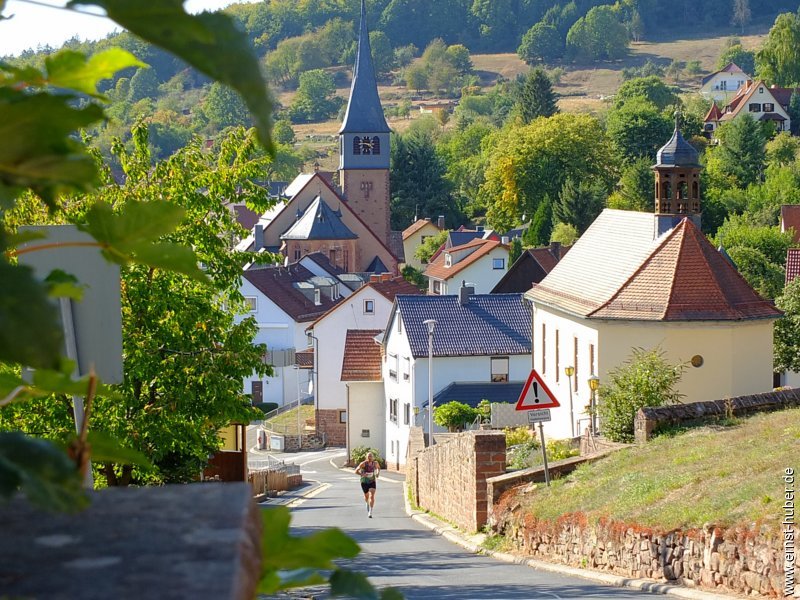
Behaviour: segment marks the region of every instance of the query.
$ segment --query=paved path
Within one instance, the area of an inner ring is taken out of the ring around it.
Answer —
[[[293,513],[292,528],[294,533],[304,535],[332,526],[340,527],[360,544],[363,552],[345,566],[367,573],[373,584],[379,587],[392,586],[399,588],[407,599],[551,599],[602,598],[651,599],[659,595],[626,589],[606,586],[588,580],[511,564],[467,551],[431,531],[408,516],[404,509],[402,477],[394,473],[384,473],[379,480],[373,519],[367,517],[362,494],[355,474],[334,468],[330,463],[331,456],[341,455],[341,451],[327,451],[320,453],[306,453],[302,456],[282,455],[287,461],[300,463],[304,480],[314,482],[300,492],[265,504],[289,503]],[[324,598],[324,588],[316,588],[294,597]]]

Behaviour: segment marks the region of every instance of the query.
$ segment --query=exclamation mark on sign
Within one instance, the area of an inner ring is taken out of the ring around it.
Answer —
[[[538,404],[540,402],[539,395],[538,383],[535,380],[533,383],[534,402]]]

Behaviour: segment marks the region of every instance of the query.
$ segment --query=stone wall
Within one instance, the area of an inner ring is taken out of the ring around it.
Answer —
[[[650,407],[639,409],[635,421],[635,435],[637,443],[646,441],[662,427],[700,424],[711,421],[753,413],[784,409],[800,405],[800,389],[790,389],[705,402],[671,405],[654,408]]]
[[[496,506],[497,531],[506,535],[515,549],[529,556],[576,567],[597,569],[633,578],[648,578],[691,587],[700,587],[721,592],[732,592],[764,597],[780,596],[783,592],[783,537],[778,531],[765,526],[745,528],[728,529],[707,525],[699,530],[662,532],[642,527],[631,526],[608,520],[590,524],[582,513],[561,516],[556,523],[541,521],[522,511],[516,491],[505,493]],[[800,529],[795,528],[796,536],[800,536]]]
[[[453,523],[464,531],[471,532],[479,530],[487,521],[488,504],[487,495],[487,479],[505,472],[506,462],[505,436],[502,432],[488,431],[469,431],[439,442],[432,447],[424,448],[421,428],[413,428],[409,441],[409,452],[406,481],[412,490],[412,496],[418,506]]]
[[[347,424],[340,422],[340,415],[341,411],[337,409],[318,409],[316,412],[316,421],[317,433],[325,437],[326,445],[330,447],[346,447]]]

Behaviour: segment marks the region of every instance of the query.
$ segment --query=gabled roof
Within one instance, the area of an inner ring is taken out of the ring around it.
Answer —
[[[785,272],[785,283],[788,284],[797,277],[800,276],[800,248],[788,248],[787,254]]]
[[[427,276],[437,279],[446,280],[452,278],[467,267],[475,263],[490,253],[497,248],[505,248],[507,247],[494,240],[489,240],[475,239],[468,243],[461,246],[453,247],[438,254],[428,265],[424,273]],[[445,260],[446,255],[473,248],[475,249],[469,255],[447,268]]]
[[[793,240],[796,244],[800,239],[800,205],[781,205],[781,230],[784,231],[794,230],[794,236]]]
[[[770,87],[770,91],[772,95],[775,99],[778,104],[785,108],[789,106],[791,98],[792,93],[796,91],[800,92],[800,88],[796,88]]]
[[[717,75],[721,73],[744,73],[744,71],[734,63],[731,62],[721,69],[708,75],[703,77],[701,85],[705,85],[709,81]]]
[[[448,385],[434,396],[434,408],[448,402],[458,401],[474,408],[484,399],[494,403],[516,403],[526,382],[482,382],[476,383],[459,382]],[[422,404],[422,408],[427,407],[427,400]]]
[[[413,223],[402,232],[402,238],[404,241],[426,226],[429,225],[439,230],[439,227],[429,219],[419,219]]]
[[[390,272],[389,270],[377,255],[376,255],[367,267],[365,272],[370,273],[375,273],[377,274]]]
[[[382,330],[347,330],[342,362],[341,381],[373,381],[378,382],[382,381],[381,366],[381,346],[376,342],[375,337],[380,334]]]
[[[389,231],[388,247],[392,255],[400,262],[405,262],[405,251],[403,243],[402,232],[396,231]]]
[[[537,300],[560,307],[569,306],[568,310],[588,318],[663,321],[721,321],[776,318],[781,314],[772,303],[761,298],[747,283],[738,272],[708,241],[690,219],[683,219],[679,225],[650,244],[638,266],[631,272],[632,260],[625,265],[626,279],[615,278],[613,290],[609,285],[592,297],[585,292],[584,281],[572,285],[563,301],[558,296],[566,290],[554,290],[550,279],[569,259],[578,254],[579,246],[589,246],[581,238],[573,250],[540,285],[533,288],[529,295]],[[614,266],[603,262],[603,254],[599,253],[598,258],[589,261],[589,267],[594,269],[594,278],[603,279],[613,275]],[[586,294],[584,303],[577,302],[574,295]],[[592,248],[597,249],[597,237],[588,240]],[[641,242],[635,254],[641,256],[641,249],[645,244]],[[628,229],[629,238],[636,233]],[[560,276],[570,274],[567,268]]]
[[[395,302],[414,357],[426,357],[428,352],[428,330],[424,320],[433,319],[437,321],[433,336],[433,355],[437,357],[451,356],[480,356],[529,354],[531,350],[531,307],[521,294],[483,294],[470,296],[463,306],[456,295],[433,296],[411,295],[397,295]],[[392,325],[391,320],[387,330],[387,339]]]
[[[321,197],[317,196],[306,210],[288,230],[279,237],[285,240],[329,240],[358,239],[356,235],[341,221],[341,211],[333,211]]]
[[[295,283],[304,283],[315,275],[300,264],[296,263],[285,267],[272,266],[265,268],[251,268],[243,271],[243,277],[296,322],[304,322],[311,321],[329,310],[341,301],[341,297],[334,302],[324,294],[320,294],[320,305],[316,304],[295,287]]]
[[[708,112],[704,118],[704,122],[716,122],[720,120],[722,116],[722,112],[717,105],[715,101],[712,100],[712,105]]]
[[[232,204],[228,206],[232,211],[236,220],[242,228],[248,231],[252,230],[252,229],[259,220],[259,214],[251,210],[244,204]]]
[[[365,0],[361,1],[361,16],[357,54],[353,74],[352,84],[346,113],[339,133],[389,133],[390,129],[387,125],[378,93],[374,69],[372,63],[371,51],[366,20],[366,9]]]
[[[328,256],[321,252],[314,252],[306,255],[300,259],[301,263],[306,260],[310,260],[325,272],[331,275],[339,275],[344,273],[343,269],[332,264],[329,259]]]

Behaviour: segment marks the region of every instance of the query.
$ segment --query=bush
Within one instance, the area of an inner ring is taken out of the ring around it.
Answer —
[[[507,452],[507,463],[510,468],[515,469],[525,469],[536,465],[541,464],[540,445],[536,439],[532,438],[521,444],[509,448]]]
[[[380,452],[374,448],[363,446],[359,446],[351,449],[351,465],[357,465],[366,459],[366,455],[371,452],[376,460],[382,468],[386,468],[386,461],[381,456]]]
[[[524,426],[514,428],[506,427],[503,431],[506,436],[506,446],[510,447],[525,443],[531,440],[536,440],[535,432]]]
[[[579,449],[574,447],[573,446],[570,440],[549,440],[546,445],[548,461],[556,461],[580,455]]]
[[[457,401],[453,401],[434,407],[433,419],[436,424],[447,428],[451,431],[463,430],[465,426],[475,421],[478,415],[478,411],[474,408],[466,404]]]
[[[272,402],[262,402],[264,403],[259,403],[252,405],[257,409],[261,411],[265,414],[270,412],[279,408],[279,404]]]

